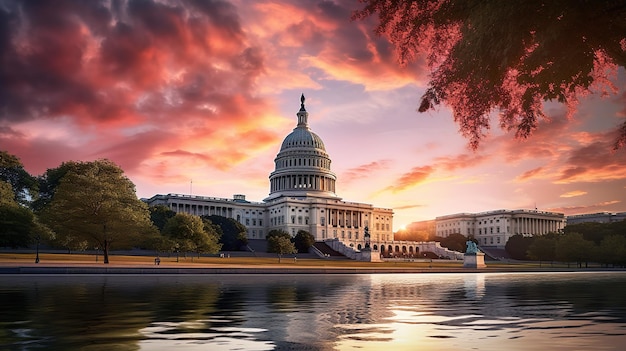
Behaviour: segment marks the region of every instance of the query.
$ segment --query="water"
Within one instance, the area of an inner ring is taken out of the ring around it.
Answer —
[[[0,350],[430,350],[623,350],[626,343],[626,272],[596,273],[471,274],[271,275],[87,276],[0,276]]]

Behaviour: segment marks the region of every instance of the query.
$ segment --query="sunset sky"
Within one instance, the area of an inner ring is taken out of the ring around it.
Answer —
[[[499,209],[539,209],[573,214],[604,211],[626,211],[626,149],[611,152],[615,129],[626,119],[626,72],[620,68],[614,81],[619,93],[602,98],[597,94],[583,98],[575,115],[568,121],[565,107],[555,103],[545,106],[551,121],[542,121],[535,135],[523,142],[499,129],[495,113],[490,135],[477,151],[470,150],[446,106],[428,114],[416,112],[429,75],[421,60],[401,68],[387,39],[374,35],[375,19],[353,22],[350,14],[361,6],[356,0],[199,1],[80,1],[0,2],[0,148],[18,156],[31,174],[39,175],[65,161],[107,158],[118,164],[136,185],[138,197],[175,193],[231,198],[235,194],[245,194],[249,201],[262,201],[269,193],[269,175],[283,139],[295,127],[301,92],[305,94],[310,128],[323,139],[337,177],[337,195],[348,201],[369,203],[395,211],[394,226],[396,230],[412,222],[460,212],[478,212]]]

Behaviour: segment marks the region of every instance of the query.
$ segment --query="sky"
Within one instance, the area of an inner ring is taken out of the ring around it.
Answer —
[[[117,163],[135,184],[138,197],[172,193],[231,198],[235,194],[244,194],[249,201],[261,201],[269,195],[269,176],[282,141],[296,126],[301,94],[305,94],[310,128],[323,139],[337,177],[336,194],[345,200],[394,209],[394,229],[400,229],[409,223],[462,212],[474,213],[499,209],[536,209],[571,214],[626,211],[626,150],[611,151],[616,129],[626,118],[626,73],[621,68],[614,79],[618,93],[604,97],[594,94],[582,98],[576,113],[568,119],[565,106],[549,103],[545,108],[551,120],[542,122],[532,137],[522,141],[499,129],[495,116],[488,136],[477,151],[471,150],[453,120],[451,111],[445,105],[427,113],[416,112],[429,78],[422,59],[401,67],[391,43],[374,33],[376,18],[351,22],[351,13],[362,6],[355,0],[319,1],[315,0],[233,1],[209,0],[162,1],[142,0],[17,2],[0,0],[0,148],[19,157],[27,171],[36,176],[67,161],[89,161],[105,158]]]

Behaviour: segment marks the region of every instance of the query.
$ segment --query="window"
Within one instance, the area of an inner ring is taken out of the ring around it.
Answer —
[[[297,216],[293,215],[292,214],[291,219],[292,224],[295,224],[296,222],[296,217]]]
[[[246,222],[245,220],[247,226],[248,224],[249,226],[250,221],[249,218],[246,218]]]
[[[320,217],[320,222],[322,226],[325,226],[325,217]]]

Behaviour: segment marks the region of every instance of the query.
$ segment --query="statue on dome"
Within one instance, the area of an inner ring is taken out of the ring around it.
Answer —
[[[300,101],[301,99],[301,111],[304,111],[305,109],[304,105],[305,101],[305,97],[303,93],[302,93],[301,97]]]

